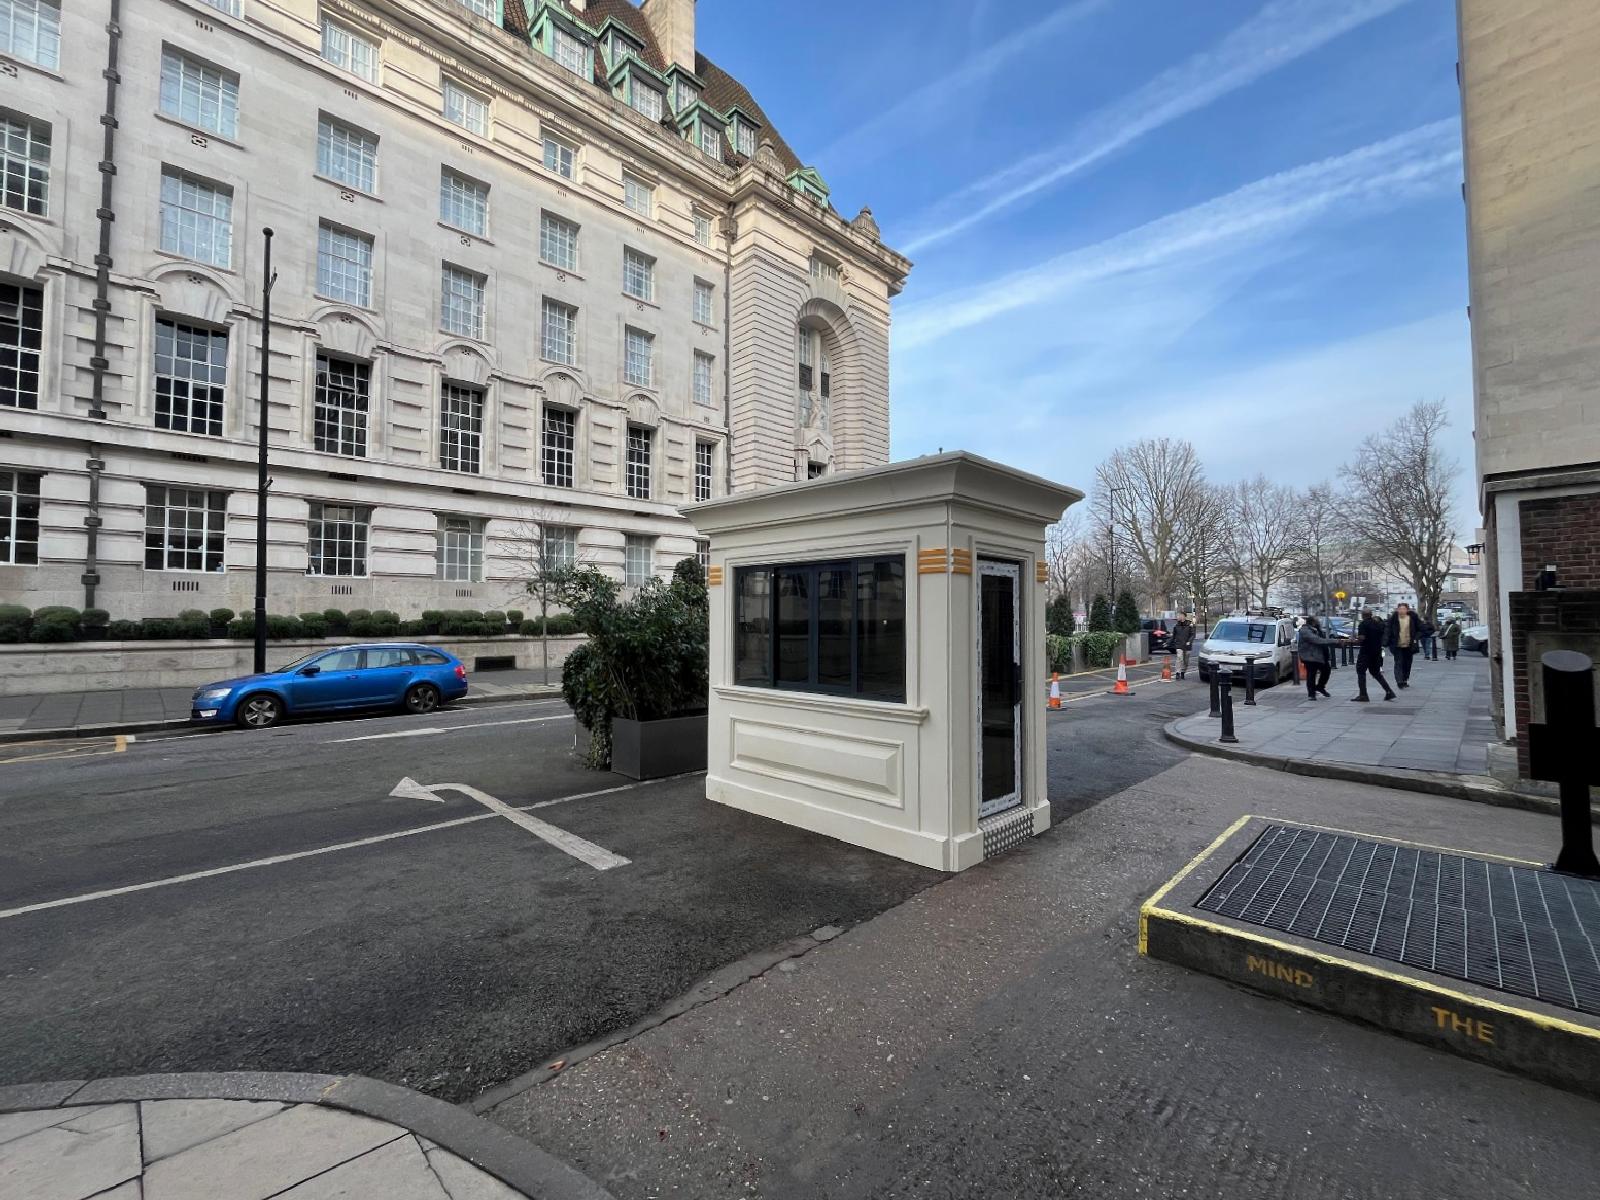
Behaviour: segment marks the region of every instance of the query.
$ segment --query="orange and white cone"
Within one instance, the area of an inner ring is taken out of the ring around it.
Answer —
[[[1117,677],[1114,687],[1109,694],[1116,695],[1130,695],[1134,694],[1127,684],[1126,662],[1119,662]]]
[[[1162,682],[1172,682],[1174,678],[1170,658],[1163,663],[1162,672],[1160,678]]]
[[[1053,672],[1049,695],[1048,709],[1061,709],[1062,701],[1059,683],[1059,672]]]

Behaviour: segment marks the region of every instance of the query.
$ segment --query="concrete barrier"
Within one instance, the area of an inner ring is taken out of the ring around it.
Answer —
[[[253,663],[253,643],[244,639],[111,641],[0,645],[0,696],[31,695],[91,690],[193,686],[204,682],[250,674]],[[480,660],[510,658],[515,669],[533,669],[542,666],[540,639],[518,636],[467,639],[413,638],[364,639],[348,637],[317,639],[287,639],[268,642],[267,665],[272,670],[319,648],[365,641],[426,642],[457,656],[473,671]],[[569,653],[586,639],[580,636],[549,638],[549,660],[552,670],[558,669]]]

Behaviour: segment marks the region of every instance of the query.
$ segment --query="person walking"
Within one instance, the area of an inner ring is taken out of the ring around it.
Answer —
[[[1299,661],[1305,669],[1308,700],[1315,701],[1319,695],[1330,698],[1326,685],[1331,669],[1331,639],[1326,636],[1315,616],[1307,616],[1297,635]]]
[[[1361,619],[1356,630],[1356,639],[1359,645],[1356,667],[1359,695],[1351,698],[1352,702],[1369,702],[1367,679],[1369,675],[1383,688],[1386,702],[1396,700],[1396,693],[1389,685],[1382,672],[1383,650],[1387,631],[1384,623],[1377,620],[1371,609],[1362,609]]]
[[[1427,637],[1433,632],[1418,614],[1414,613],[1406,602],[1396,604],[1395,612],[1388,618],[1385,640],[1385,645],[1394,656],[1396,684],[1399,689],[1408,689],[1413,659]]]
[[[1452,616],[1445,626],[1440,636],[1445,652],[1446,661],[1455,660],[1458,656],[1463,629],[1459,618]]]
[[[1189,656],[1193,646],[1195,634],[1195,626],[1192,613],[1185,613],[1180,615],[1169,635],[1169,645],[1173,653],[1176,678],[1180,680],[1185,678]]]

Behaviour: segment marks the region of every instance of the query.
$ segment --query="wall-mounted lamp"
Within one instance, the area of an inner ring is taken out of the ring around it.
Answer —
[[[1484,543],[1474,543],[1466,545],[1465,549],[1468,556],[1469,564],[1475,567],[1481,565],[1482,554],[1484,547]]]

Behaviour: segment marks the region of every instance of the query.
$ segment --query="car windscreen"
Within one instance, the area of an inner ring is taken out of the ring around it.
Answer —
[[[1263,624],[1240,621],[1223,621],[1213,628],[1209,636],[1210,640],[1222,642],[1270,644],[1274,641],[1272,626]]]
[[[325,653],[326,649],[319,649],[303,656],[277,669],[277,673],[286,673],[294,671],[308,664],[314,659]]]

